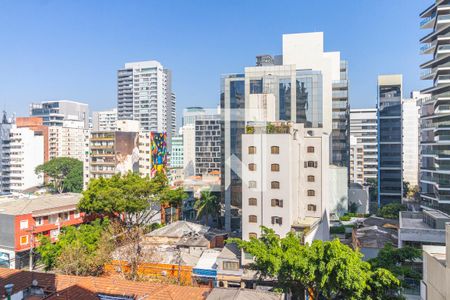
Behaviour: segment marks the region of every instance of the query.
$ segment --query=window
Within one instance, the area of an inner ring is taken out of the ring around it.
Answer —
[[[249,206],[256,206],[257,204],[257,199],[255,198],[249,198],[248,200]]]
[[[38,226],[42,226],[44,223],[44,218],[42,217],[36,217],[35,220],[35,225]]]
[[[255,215],[249,215],[249,223],[256,223],[257,221],[257,216]]]
[[[256,188],[257,184],[256,186],[256,181],[249,181],[248,183],[248,187],[251,188]]]
[[[304,167],[307,168],[317,168],[317,164],[318,165],[316,161],[305,161],[304,163]]]
[[[20,223],[20,229],[23,230],[28,228],[28,220],[21,220]]]
[[[223,269],[226,270],[239,270],[239,262],[229,261],[224,261],[223,264]]]
[[[252,163],[251,163],[249,164],[248,165],[248,169],[251,171],[256,171],[256,164]]]
[[[61,221],[68,221],[70,219],[69,212],[65,212],[63,213],[59,213],[58,216],[60,220]]]
[[[248,154],[253,154],[251,155],[256,154],[256,147],[254,146],[249,146],[248,149]]]
[[[312,146],[308,146],[307,149],[307,153],[314,153],[315,152],[315,148]]]
[[[271,188],[274,189],[279,189],[280,187],[280,183],[277,181],[272,181],[271,184]]]
[[[56,224],[58,220],[58,215],[50,215],[49,218],[49,223],[52,224]]]
[[[315,190],[307,190],[307,195],[310,196],[315,196]]]
[[[274,207],[283,207],[283,200],[277,199],[271,199],[271,206]]]
[[[312,204],[308,204],[307,208],[309,212],[310,211],[316,211],[316,205]]]
[[[250,232],[249,235],[249,239],[253,238],[257,238],[257,234],[253,232]]]
[[[282,225],[282,218],[277,216],[272,216],[271,218],[272,224],[277,224]]]
[[[279,154],[279,147],[277,146],[271,146],[271,154]]]
[[[78,211],[74,211],[74,218],[76,219],[80,218],[80,212]]]
[[[310,174],[307,178],[307,181],[310,182],[315,182],[315,176],[311,175]]]
[[[28,243],[28,235],[23,235],[25,236],[20,236],[20,245],[27,245]]]
[[[278,172],[280,171],[280,167],[279,164],[271,164],[271,171],[274,172]]]

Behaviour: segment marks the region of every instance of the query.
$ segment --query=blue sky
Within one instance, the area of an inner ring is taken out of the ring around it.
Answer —
[[[418,65],[428,58],[419,56],[419,39],[426,32],[419,29],[419,13],[435,0],[272,0],[236,0],[210,1],[190,0],[144,1],[86,0],[68,1],[58,0],[36,1],[1,0],[0,8],[0,109],[26,116],[30,102],[57,99],[70,99],[89,103],[93,111],[116,106],[116,72],[125,62],[154,59],[173,70],[173,83],[177,98],[177,110],[194,105],[213,107],[218,105],[221,73],[243,72],[244,67],[255,65],[255,55],[264,53],[281,54],[281,37],[283,33],[321,31],[325,32],[325,47],[327,51],[341,51],[341,57],[349,61],[350,77],[350,102],[352,107],[374,107],[376,100],[376,78],[378,74],[404,73],[404,93],[425,87],[428,83],[419,81],[420,71]]]

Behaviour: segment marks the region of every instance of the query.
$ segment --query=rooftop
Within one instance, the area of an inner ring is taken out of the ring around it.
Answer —
[[[247,289],[242,289],[220,288],[214,288],[207,298],[209,300],[221,300],[225,299],[244,300],[258,299],[261,300],[279,300],[283,299],[283,295],[271,292],[261,290]]]
[[[75,209],[82,196],[81,194],[73,193],[65,193],[63,194],[46,195],[34,197],[33,196],[16,198],[9,197],[9,198],[0,199],[0,214],[13,215],[34,214],[32,215],[38,216],[42,213],[49,213],[47,212],[58,213],[62,208],[67,209]]]
[[[422,250],[430,255],[440,262],[441,264],[445,266],[446,264],[446,246],[440,246],[428,245],[424,245],[422,248]]]
[[[398,237],[393,230],[379,227],[375,225],[373,226],[359,228],[354,230],[354,236],[357,241],[357,246],[361,248],[371,248],[380,249],[384,247],[387,243],[391,243],[393,245],[397,245]]]
[[[88,277],[42,273],[0,268],[0,298],[5,295],[4,286],[9,283],[14,283],[13,294],[17,293],[31,287],[34,279],[40,287],[51,294],[45,299],[52,300],[57,300],[61,299],[69,300],[73,299],[94,300],[98,300],[100,295],[104,295],[126,297],[133,299],[159,300],[174,299],[206,299],[211,289],[204,287],[191,287],[165,284],[153,282],[134,282],[115,277]]]

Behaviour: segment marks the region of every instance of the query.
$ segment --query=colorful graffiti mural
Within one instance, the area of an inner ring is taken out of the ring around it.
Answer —
[[[158,171],[166,172],[167,158],[167,133],[151,132],[151,158],[152,166],[151,175],[154,176]]]

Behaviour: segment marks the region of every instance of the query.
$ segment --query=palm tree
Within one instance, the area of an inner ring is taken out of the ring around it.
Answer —
[[[208,219],[210,215],[214,218],[215,218],[219,216],[221,207],[220,206],[220,201],[216,196],[212,194],[210,190],[203,190],[205,191],[201,191],[201,195],[199,199],[197,200],[195,204],[195,208],[197,209],[197,219],[199,219],[203,217],[205,217],[206,225],[208,225]]]

